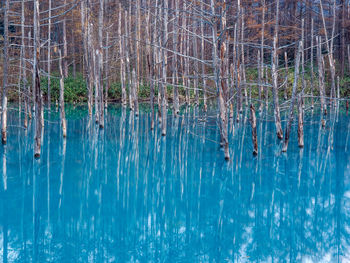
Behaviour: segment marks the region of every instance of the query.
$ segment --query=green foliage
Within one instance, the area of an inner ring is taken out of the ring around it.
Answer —
[[[83,75],[78,75],[75,79],[74,77],[70,76],[64,80],[64,92],[65,102],[71,103],[74,102],[86,102],[87,100],[87,91],[86,84],[82,76]],[[59,79],[56,75],[51,78],[51,99],[53,102],[57,100],[59,100]],[[42,77],[41,80],[41,86],[43,93],[44,96],[47,97],[48,78],[46,77]]]

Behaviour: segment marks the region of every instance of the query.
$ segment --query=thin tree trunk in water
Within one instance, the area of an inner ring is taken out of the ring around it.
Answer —
[[[138,100],[137,83],[137,79],[136,74],[134,69],[133,68],[132,75],[132,95],[133,103],[136,117],[137,116],[139,115],[139,107]]]
[[[325,97],[324,99],[325,94],[324,79],[324,70],[322,54],[321,45],[321,39],[319,36],[317,39],[316,37],[317,43],[317,53],[318,69],[319,87],[320,98],[321,104],[321,112],[323,112],[326,116],[327,112],[327,107],[325,103]]]
[[[202,63],[202,74],[203,96],[204,112],[208,111],[207,110],[207,92],[205,70],[205,65],[206,64]],[[205,38],[204,40],[205,32],[205,26],[203,18],[201,21],[201,33],[202,37],[201,42],[201,60],[204,61],[205,59]],[[201,3],[201,13],[203,14],[205,6],[204,5],[203,0]]]
[[[220,78],[220,84],[218,87],[218,95],[220,115],[220,126],[222,146],[224,147],[224,151],[225,159],[228,160],[230,159],[228,137],[228,124],[227,101],[227,95],[228,91],[227,82],[225,78],[225,73],[227,73],[227,63],[225,55],[227,55],[226,48],[225,36],[224,34],[220,50],[220,67],[217,71],[218,76],[217,79],[218,81]],[[214,24],[213,37],[213,43],[215,43],[212,48],[215,48],[214,55],[216,61],[217,55],[217,45],[216,43],[217,39],[216,24]],[[226,30],[226,16],[221,17],[222,30]],[[212,0],[211,3],[212,13],[215,14],[214,1]],[[226,0],[224,2],[224,10],[226,7]],[[227,34],[227,32],[224,33]]]
[[[59,62],[60,80],[60,94],[59,98],[60,104],[60,114],[62,130],[62,134],[65,139],[67,135],[67,128],[65,114],[64,95],[64,78],[62,66],[62,56],[60,48],[59,51]]]
[[[296,99],[297,85],[298,87],[299,72],[300,60],[302,49],[302,44],[303,43],[299,42],[298,53],[297,51],[296,57],[294,75],[294,80],[293,85],[292,96],[290,104],[288,121],[286,126],[285,133],[284,144],[282,150],[283,152],[287,152],[289,140],[291,128],[294,116],[294,107]]]
[[[165,4],[163,12],[164,12],[164,18],[163,16],[164,26],[163,39],[162,48],[163,46],[162,53],[162,78],[163,80],[161,97],[162,125],[162,135],[164,136],[166,135],[167,117],[167,75],[168,57],[166,47],[167,49],[168,35],[168,0],[167,0],[163,2]]]
[[[288,98],[287,94],[287,90],[289,85],[288,84],[288,75],[289,71],[288,64],[288,59],[287,52],[284,53],[285,65],[285,81],[284,96],[284,100],[287,100]]]
[[[125,54],[124,49],[124,45],[125,39],[122,33],[121,25],[122,11],[122,7],[120,2],[119,4],[119,8],[118,25],[119,45],[120,65],[120,76],[121,80],[122,98],[122,103],[123,107],[126,107],[127,101],[126,91],[125,82],[125,65],[124,58]]]
[[[93,59],[94,85],[94,90],[95,116],[95,123],[98,124],[99,122],[99,115],[100,117],[99,110],[99,79],[98,81],[99,75],[98,71],[99,67],[98,63],[99,64],[98,52],[94,47],[93,50]]]
[[[9,13],[9,0],[6,0],[5,4],[4,17],[4,52],[3,73],[3,80],[2,101],[2,144],[6,144],[7,142],[7,92],[8,80],[9,48],[9,44],[8,27],[9,21],[8,23]]]
[[[48,24],[48,43],[47,62],[48,80],[47,88],[47,92],[48,96],[47,98],[49,110],[50,110],[51,102],[51,16],[52,10],[51,12],[52,6],[52,0],[49,0],[49,8],[48,17],[49,15]],[[24,15],[23,12],[22,15]]]
[[[104,57],[103,46],[103,36],[104,14],[104,0],[100,0],[99,3],[98,30],[98,59],[99,61],[97,70],[98,78],[98,83],[99,105],[99,111],[100,115],[99,119],[100,123],[100,128],[103,128],[104,124],[103,117],[104,110],[103,85],[103,78],[104,66],[103,61]]]
[[[25,0],[22,0],[21,7],[21,34],[22,38],[21,41],[22,51],[22,55],[21,57],[22,61],[23,73],[22,73],[24,100],[24,115],[25,113],[24,122],[24,128],[28,128],[28,106],[29,88],[27,78],[26,55],[25,34]]]
[[[33,69],[34,73],[33,74],[35,77],[33,83],[33,89],[35,96],[35,117],[36,121],[35,130],[35,145],[34,154],[35,158],[40,158],[41,150],[42,126],[43,128],[42,101],[42,97],[40,83],[40,71],[39,67],[40,49],[40,29],[39,4],[39,0],[34,0],[34,20],[33,18],[34,25],[34,65]]]
[[[305,33],[303,32],[305,32],[304,27],[305,29],[304,23],[304,19],[302,19],[302,52],[302,56],[301,61],[302,65],[302,87],[301,96],[300,94],[302,101],[303,99],[304,91],[306,87],[305,76],[305,36],[304,38]],[[302,104],[303,106],[303,103]]]
[[[198,82],[199,67],[198,60],[195,60],[194,63],[194,84],[195,106],[199,105],[199,84],[198,86],[199,80]],[[196,59],[198,56],[198,48],[197,37],[198,36],[194,35],[192,40],[193,42],[193,55]],[[196,29],[194,29],[195,32],[193,33],[197,34]],[[195,28],[199,28],[197,24]],[[198,25],[198,22],[197,23]]]
[[[303,129],[304,121],[303,103],[302,93],[301,93],[298,98],[298,144],[300,148],[303,148],[304,146],[304,127]]]
[[[141,39],[141,2],[142,1],[138,0],[136,2],[136,24],[137,22],[136,31],[136,84],[136,93],[138,93],[139,89],[140,82],[142,77],[141,76],[141,47],[140,43]]]
[[[66,15],[64,15],[63,22],[63,54],[64,58],[63,61],[63,65],[64,77],[67,78],[68,76],[68,54],[67,37],[67,28]],[[64,2],[64,6],[68,5],[67,4],[67,1],[65,0]]]
[[[256,116],[255,109],[253,104],[251,104],[250,107],[250,121],[252,129],[252,134],[253,148],[253,155],[256,156],[258,155],[258,148],[257,133],[256,120]]]
[[[99,65],[98,72],[98,85],[99,103],[99,115],[100,113],[99,120],[99,126],[102,130],[104,127],[104,103],[103,82],[103,54],[102,49],[99,49],[97,59],[99,60],[98,67]]]
[[[105,60],[106,63],[105,70],[106,84],[104,98],[104,108],[107,108],[108,106],[108,94],[110,86],[110,69],[109,64],[110,66],[109,59],[109,32],[107,32],[106,35],[106,45]],[[102,78],[102,82],[103,84],[103,80]]]
[[[310,56],[310,60],[311,66],[310,64],[311,76],[310,82],[311,88],[311,107],[313,110],[314,106],[313,92],[314,88],[314,64],[313,66],[314,61],[314,57],[313,53],[314,47],[313,48],[314,42],[313,43],[314,39],[314,21],[315,20],[311,19],[311,43]]]
[[[221,126],[222,142],[224,149],[225,155],[225,159],[228,160],[230,159],[228,143],[228,118],[226,101],[227,99],[227,83],[225,79],[225,72],[227,71],[226,66],[225,60],[226,46],[225,42],[223,41],[221,48],[221,64],[220,68],[221,74],[220,79],[221,77],[221,85],[219,89],[219,98],[220,118]]]
[[[263,7],[262,14],[262,24],[261,22],[262,27],[261,44],[260,57],[261,55],[260,62],[260,77],[261,82],[259,82],[260,86],[259,87],[259,100],[260,102],[259,111],[262,111],[262,105],[263,107],[262,98],[261,94],[262,96],[263,87],[262,82],[263,84],[264,70],[264,44],[265,26],[265,0],[262,0],[262,9]]]
[[[178,59],[179,59],[177,54],[174,54],[173,61],[173,89],[174,111],[175,115],[178,116],[179,112],[179,101],[178,82]],[[177,51],[178,44],[179,30],[179,18],[180,20],[179,13],[179,2],[178,0],[174,0],[173,7],[174,5],[176,10],[175,17],[173,17],[174,22],[173,23],[173,32],[175,29],[175,33],[173,37],[173,51]]]
[[[87,5],[87,22],[86,20],[87,28],[87,34],[86,38],[87,42],[87,54],[88,70],[88,105],[89,117],[92,118],[93,98],[94,77],[94,69],[93,71],[94,65],[94,59],[93,59],[95,56],[93,47],[92,42],[92,32],[91,11],[91,4],[89,0],[88,0]]]
[[[154,104],[155,84],[155,80],[154,80],[157,69],[157,64],[156,66],[157,60],[157,47],[154,45],[153,46],[149,46],[150,50],[149,58],[150,76],[150,89],[151,87],[150,93],[151,115],[151,128],[153,131],[155,120],[154,121],[155,115]],[[157,38],[157,34],[155,28],[157,28],[157,24],[158,4],[158,0],[156,0],[155,10],[155,14],[156,14],[152,20],[151,17],[150,15],[149,20],[150,18],[149,25],[149,30],[150,28],[149,34],[150,39],[151,37],[151,31],[153,35],[152,38],[152,44],[156,43],[155,42]],[[153,21],[153,27],[152,29],[151,22],[152,21]]]
[[[128,82],[129,96],[129,102],[130,110],[134,110],[133,100],[132,98],[132,94],[131,89],[132,91],[131,80],[132,78],[130,68],[130,60],[129,53],[131,41],[130,42],[131,32],[131,4],[129,7],[129,12],[125,11],[125,32],[127,36],[126,38],[127,40],[125,41],[126,61],[126,65]],[[128,20],[128,16],[129,14],[129,18]]]
[[[333,56],[333,43],[334,39],[335,23],[335,13],[336,1],[334,0],[333,11],[333,17],[332,34],[331,38],[329,41],[328,37],[323,8],[322,0],[320,0],[320,8],[321,14],[324,30],[325,37],[328,56],[331,74],[331,101],[335,91],[335,68]],[[331,44],[328,44],[330,40]],[[319,40],[319,44],[321,44],[320,42]]]
[[[243,87],[245,99],[245,105],[248,106],[248,97],[246,83],[246,77],[245,66],[245,62],[244,43],[244,34],[245,30],[244,15],[244,11],[242,8],[242,12],[241,31],[241,63],[242,71],[241,69],[242,77]]]
[[[272,91],[273,91],[274,113],[276,132],[278,139],[282,140],[283,138],[283,133],[281,123],[278,92],[278,61],[277,44],[278,40],[279,22],[279,6],[280,0],[277,0],[276,9],[276,19],[275,30],[275,34],[273,42],[273,48],[272,65],[273,87]]]

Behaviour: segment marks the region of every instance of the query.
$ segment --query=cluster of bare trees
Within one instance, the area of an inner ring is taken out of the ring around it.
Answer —
[[[181,104],[202,104],[206,112],[208,99],[217,99],[218,124],[226,159],[230,159],[228,134],[229,126],[241,120],[244,107],[250,107],[254,152],[258,154],[255,109],[257,105],[259,112],[267,110],[271,100],[276,130],[277,138],[284,141],[283,151],[287,150],[294,114],[295,104],[298,104],[298,124],[299,146],[303,147],[303,113],[305,101],[310,98],[312,106],[319,101],[323,114],[327,114],[328,105],[337,105],[336,99],[340,100],[340,88],[335,79],[344,79],[346,60],[346,52],[350,53],[349,42],[349,2],[344,0],[309,0],[305,1],[279,0],[252,0],[248,1],[206,0],[197,1],[183,0],[159,0],[115,1],[104,0],[18,1],[6,0],[4,9],[4,38],[2,112],[2,141],[6,144],[7,120],[7,99],[9,87],[16,87],[20,110],[24,115],[24,127],[34,112],[36,130],[35,143],[35,156],[39,157],[44,119],[44,99],[49,110],[51,103],[51,80],[54,72],[59,72],[60,84],[59,100],[63,137],[67,134],[64,106],[64,79],[71,72],[75,77],[78,66],[86,82],[89,117],[93,116],[100,128],[104,128],[104,113],[108,103],[111,84],[117,82],[121,84],[121,102],[124,107],[128,105],[137,117],[139,113],[139,92],[141,87],[149,86],[149,99],[152,111],[152,130],[158,117],[162,135],[166,135],[168,109],[171,101],[174,115],[179,116]],[[280,101],[284,96],[284,105],[289,105],[289,116],[284,133],[282,128]],[[41,75],[48,78],[45,96],[40,85]],[[294,78],[288,76],[289,68],[294,68]],[[155,114],[155,101],[158,105],[158,115]],[[289,82],[293,82],[292,92],[289,88]],[[317,72],[313,66],[317,60]]]

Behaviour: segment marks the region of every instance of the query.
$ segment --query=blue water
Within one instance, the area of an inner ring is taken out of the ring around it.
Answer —
[[[167,137],[162,137],[159,127],[151,132],[149,109],[142,109],[138,119],[117,105],[111,105],[106,115],[106,128],[101,130],[88,120],[86,106],[67,107],[68,137],[65,142],[61,137],[58,113],[54,111],[46,116],[41,160],[33,159],[33,122],[27,131],[20,127],[18,112],[12,110],[9,119],[8,145],[0,148],[0,262],[350,262],[350,117],[343,113],[328,115],[326,129],[321,128],[319,113],[308,113],[305,117],[305,149],[298,149],[295,124],[287,154],[281,154],[281,146],[276,139],[272,115],[258,115],[258,133],[259,155],[255,158],[252,154],[251,130],[247,117],[230,128],[230,147],[231,161],[226,162],[220,146],[215,113],[211,111],[203,122],[202,112],[195,109],[184,109],[178,119],[168,115]]]

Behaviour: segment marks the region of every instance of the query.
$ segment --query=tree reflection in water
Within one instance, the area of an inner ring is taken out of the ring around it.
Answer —
[[[2,171],[0,209],[0,254],[2,262],[148,262],[272,262],[345,262],[350,260],[350,180],[349,117],[344,114],[331,113],[328,117],[326,130],[320,126],[318,113],[311,113],[305,117],[305,149],[298,149],[295,126],[287,154],[282,154],[275,139],[273,122],[265,121],[270,117],[263,112],[258,119],[258,133],[259,155],[255,159],[252,155],[251,130],[245,112],[241,123],[231,123],[230,146],[231,163],[223,161],[218,142],[219,138],[215,115],[204,115],[196,108],[185,108],[179,118],[169,115],[167,137],[162,137],[159,127],[152,131],[150,127],[150,113],[146,109],[137,117],[118,106],[111,106],[106,115],[106,128],[102,131],[84,115],[85,108],[79,107],[68,113],[68,137],[66,141],[61,137],[58,115],[54,113],[48,117],[44,132],[43,156],[39,161],[33,159],[33,123],[27,131],[18,129],[17,119],[11,117],[7,147],[1,147]]]

